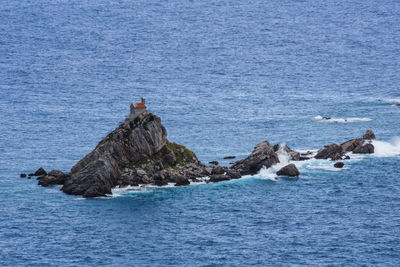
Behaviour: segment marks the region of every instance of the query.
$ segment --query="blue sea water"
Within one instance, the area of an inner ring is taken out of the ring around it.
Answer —
[[[279,266],[283,265],[400,266],[400,107],[396,106],[400,101],[400,2],[395,0],[303,1],[176,1],[83,0],[79,1],[1,0],[0,12],[0,266]],[[151,188],[139,191],[115,190],[113,197],[87,200],[60,192],[58,187],[46,188],[37,186],[37,180],[20,179],[18,174],[33,172],[39,167],[67,171],[128,115],[130,102],[138,100],[145,95],[150,110],[161,117],[171,140],[190,147],[203,162],[218,160],[225,165],[230,164],[223,157],[231,154],[243,159],[257,143],[267,139],[272,143],[286,142],[291,148],[303,150],[317,149],[326,144],[362,136],[366,129],[373,129],[378,139],[375,155],[352,157],[342,170],[333,169],[332,162],[320,160],[299,164],[301,175],[297,181],[274,180],[273,170],[263,170],[257,175],[233,181],[184,187]],[[320,120],[321,115],[335,118],[330,122]]]

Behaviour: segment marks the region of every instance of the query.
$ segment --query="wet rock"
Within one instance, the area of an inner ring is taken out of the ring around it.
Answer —
[[[288,146],[287,145],[281,146],[278,144],[276,145],[274,145],[274,151],[276,152],[280,150],[282,150],[286,152],[290,157],[290,160],[299,161],[300,159],[300,153],[293,150]]]
[[[41,167],[31,176],[40,176],[45,175],[48,173]]]
[[[268,141],[264,141],[256,146],[252,153],[246,158],[242,160],[237,161],[231,168],[240,172],[241,175],[255,174],[264,166],[268,168],[275,164],[279,162],[278,156],[274,150],[274,148]]]
[[[63,185],[64,184],[66,180],[70,178],[70,174],[66,174],[59,170],[51,170],[47,175],[43,175],[37,178],[39,182],[38,181],[38,185],[45,186]]]
[[[277,172],[277,175],[281,176],[285,176],[294,177],[299,176],[300,173],[295,165],[296,164],[289,164],[282,168]]]
[[[223,174],[227,172],[228,168],[220,166],[213,168],[212,173],[210,174],[216,175]]]
[[[209,164],[216,165],[220,164],[219,163],[218,161],[210,161]]]
[[[182,179],[178,179],[175,184],[175,186],[185,186],[190,185],[190,181],[189,180],[185,178],[180,178]]]
[[[332,118],[330,117],[324,116],[323,115],[322,120],[330,120]]]
[[[343,168],[344,167],[344,163],[342,162],[338,162],[334,164],[334,167],[337,168]]]
[[[341,159],[341,158],[343,155],[343,147],[337,144],[329,144],[331,145],[326,145],[324,149],[319,150],[316,156],[314,157],[317,159],[327,159],[336,160]]]
[[[240,172],[235,170],[229,169],[226,172],[226,174],[232,179],[236,179],[241,178]]]
[[[212,182],[217,182],[226,181],[231,179],[230,176],[229,176],[225,174],[215,174],[217,175],[212,175],[210,176],[210,180],[208,181],[209,183]]]
[[[361,145],[357,147],[353,150],[353,153],[358,154],[369,154],[374,153],[374,146],[372,144],[368,143],[367,144]]]
[[[351,159],[350,156],[347,155],[343,158],[346,160],[350,160]]]
[[[362,138],[365,140],[375,140],[376,138],[376,137],[373,131],[371,130],[367,130],[365,134],[364,134]]]
[[[350,152],[354,150],[357,147],[361,145],[362,145],[363,141],[361,138],[357,138],[359,139],[352,139],[345,142],[341,144],[343,151]]]
[[[237,157],[235,156],[226,156],[222,159],[234,159]]]
[[[21,173],[20,176],[21,178],[25,178],[27,175],[25,173]]]

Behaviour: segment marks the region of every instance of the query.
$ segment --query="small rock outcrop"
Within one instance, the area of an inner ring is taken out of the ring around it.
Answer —
[[[374,153],[374,147],[371,141],[376,139],[374,132],[371,130],[367,130],[365,134],[364,134],[362,138],[352,139],[345,142],[341,144],[342,150],[348,152],[352,152],[356,154],[367,154]]]
[[[279,159],[277,154],[274,150],[274,148],[268,141],[264,141],[256,146],[250,156],[242,160],[240,160],[234,163],[231,168],[237,171],[242,175],[255,174],[264,166],[268,168],[277,163],[279,163]]]
[[[287,165],[279,170],[277,173],[278,176],[285,176],[292,177],[296,177],[300,175],[300,173],[294,163]]]
[[[335,168],[343,168],[344,167],[344,163],[342,162],[336,162],[334,165]]]

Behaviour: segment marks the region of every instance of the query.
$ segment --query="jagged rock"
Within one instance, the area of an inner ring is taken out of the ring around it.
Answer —
[[[343,168],[344,167],[344,163],[342,162],[338,162],[334,164],[334,167],[337,168]]]
[[[21,173],[20,176],[21,178],[25,178],[27,175],[25,173]]]
[[[195,154],[184,146],[174,143],[168,142],[167,137],[167,133],[159,117],[145,111],[138,115],[133,116],[127,119],[99,143],[97,147],[74,166],[71,168],[71,177],[63,184],[62,191],[71,194],[93,196],[97,194],[100,196],[110,193],[112,188],[118,185],[121,186],[153,183],[159,185],[164,185],[175,180],[174,176],[190,178],[195,176],[199,177],[205,173],[204,166],[197,158]],[[170,172],[173,170],[177,172]]]
[[[210,161],[209,164],[216,165],[220,164],[219,163],[218,161]]]
[[[356,154],[363,154],[374,153],[374,147],[371,143],[371,141],[376,139],[374,132],[371,130],[367,130],[365,134],[364,133],[363,138],[352,139],[345,142],[340,145],[343,149],[343,150],[348,152],[352,152]]]
[[[45,175],[48,173],[41,167],[32,175],[29,176],[40,176]]]
[[[237,157],[235,156],[226,156],[222,159],[234,159]]]
[[[37,183],[42,186],[47,186],[60,185],[64,184],[67,179],[71,177],[70,176],[69,174],[66,174],[59,170],[51,170],[47,175],[43,175],[39,177],[38,178],[39,182]]]
[[[264,166],[268,168],[275,164],[279,162],[278,156],[268,141],[264,141],[256,146],[250,156],[244,159],[235,162],[231,168],[240,172],[241,175],[255,174]]]
[[[277,175],[281,176],[285,176],[294,177],[299,176],[300,173],[295,165],[296,164],[289,164],[282,168],[277,172]]]
[[[343,149],[340,145],[336,144],[329,144],[331,145],[326,145],[324,149],[319,150],[316,156],[314,157],[317,159],[327,159],[336,160],[341,159],[341,158],[343,155]]]
[[[375,140],[376,138],[376,137],[373,131],[371,130],[367,130],[365,134],[364,134],[362,138],[365,140]]]

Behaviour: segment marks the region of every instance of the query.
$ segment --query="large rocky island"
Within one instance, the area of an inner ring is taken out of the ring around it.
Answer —
[[[301,153],[291,150],[288,146],[272,145],[267,141],[258,144],[247,158],[235,162],[230,168],[221,166],[208,166],[199,161],[195,154],[185,146],[175,143],[169,142],[167,138],[167,132],[159,117],[147,111],[144,98],[141,103],[132,104],[129,117],[99,143],[96,148],[72,167],[70,173],[64,173],[58,170],[53,170],[47,173],[42,167],[28,177],[38,176],[39,185],[45,186],[62,185],[61,190],[67,194],[80,195],[86,198],[111,195],[111,189],[117,186],[122,187],[149,184],[161,186],[173,183],[177,186],[184,186],[196,181],[202,177],[207,177],[207,182],[216,182],[239,178],[245,175],[255,174],[264,166],[268,168],[275,164],[279,163],[278,151],[285,151],[292,161],[307,160],[313,157],[319,159],[344,160],[348,157],[345,152],[362,153],[374,153],[374,147],[370,141],[376,138],[372,131],[368,130],[362,138],[353,139],[341,144],[329,144],[315,154],[311,153]],[[277,172],[278,175],[290,176],[298,176],[299,172],[294,164],[289,164]],[[25,173],[20,176],[25,177]]]

